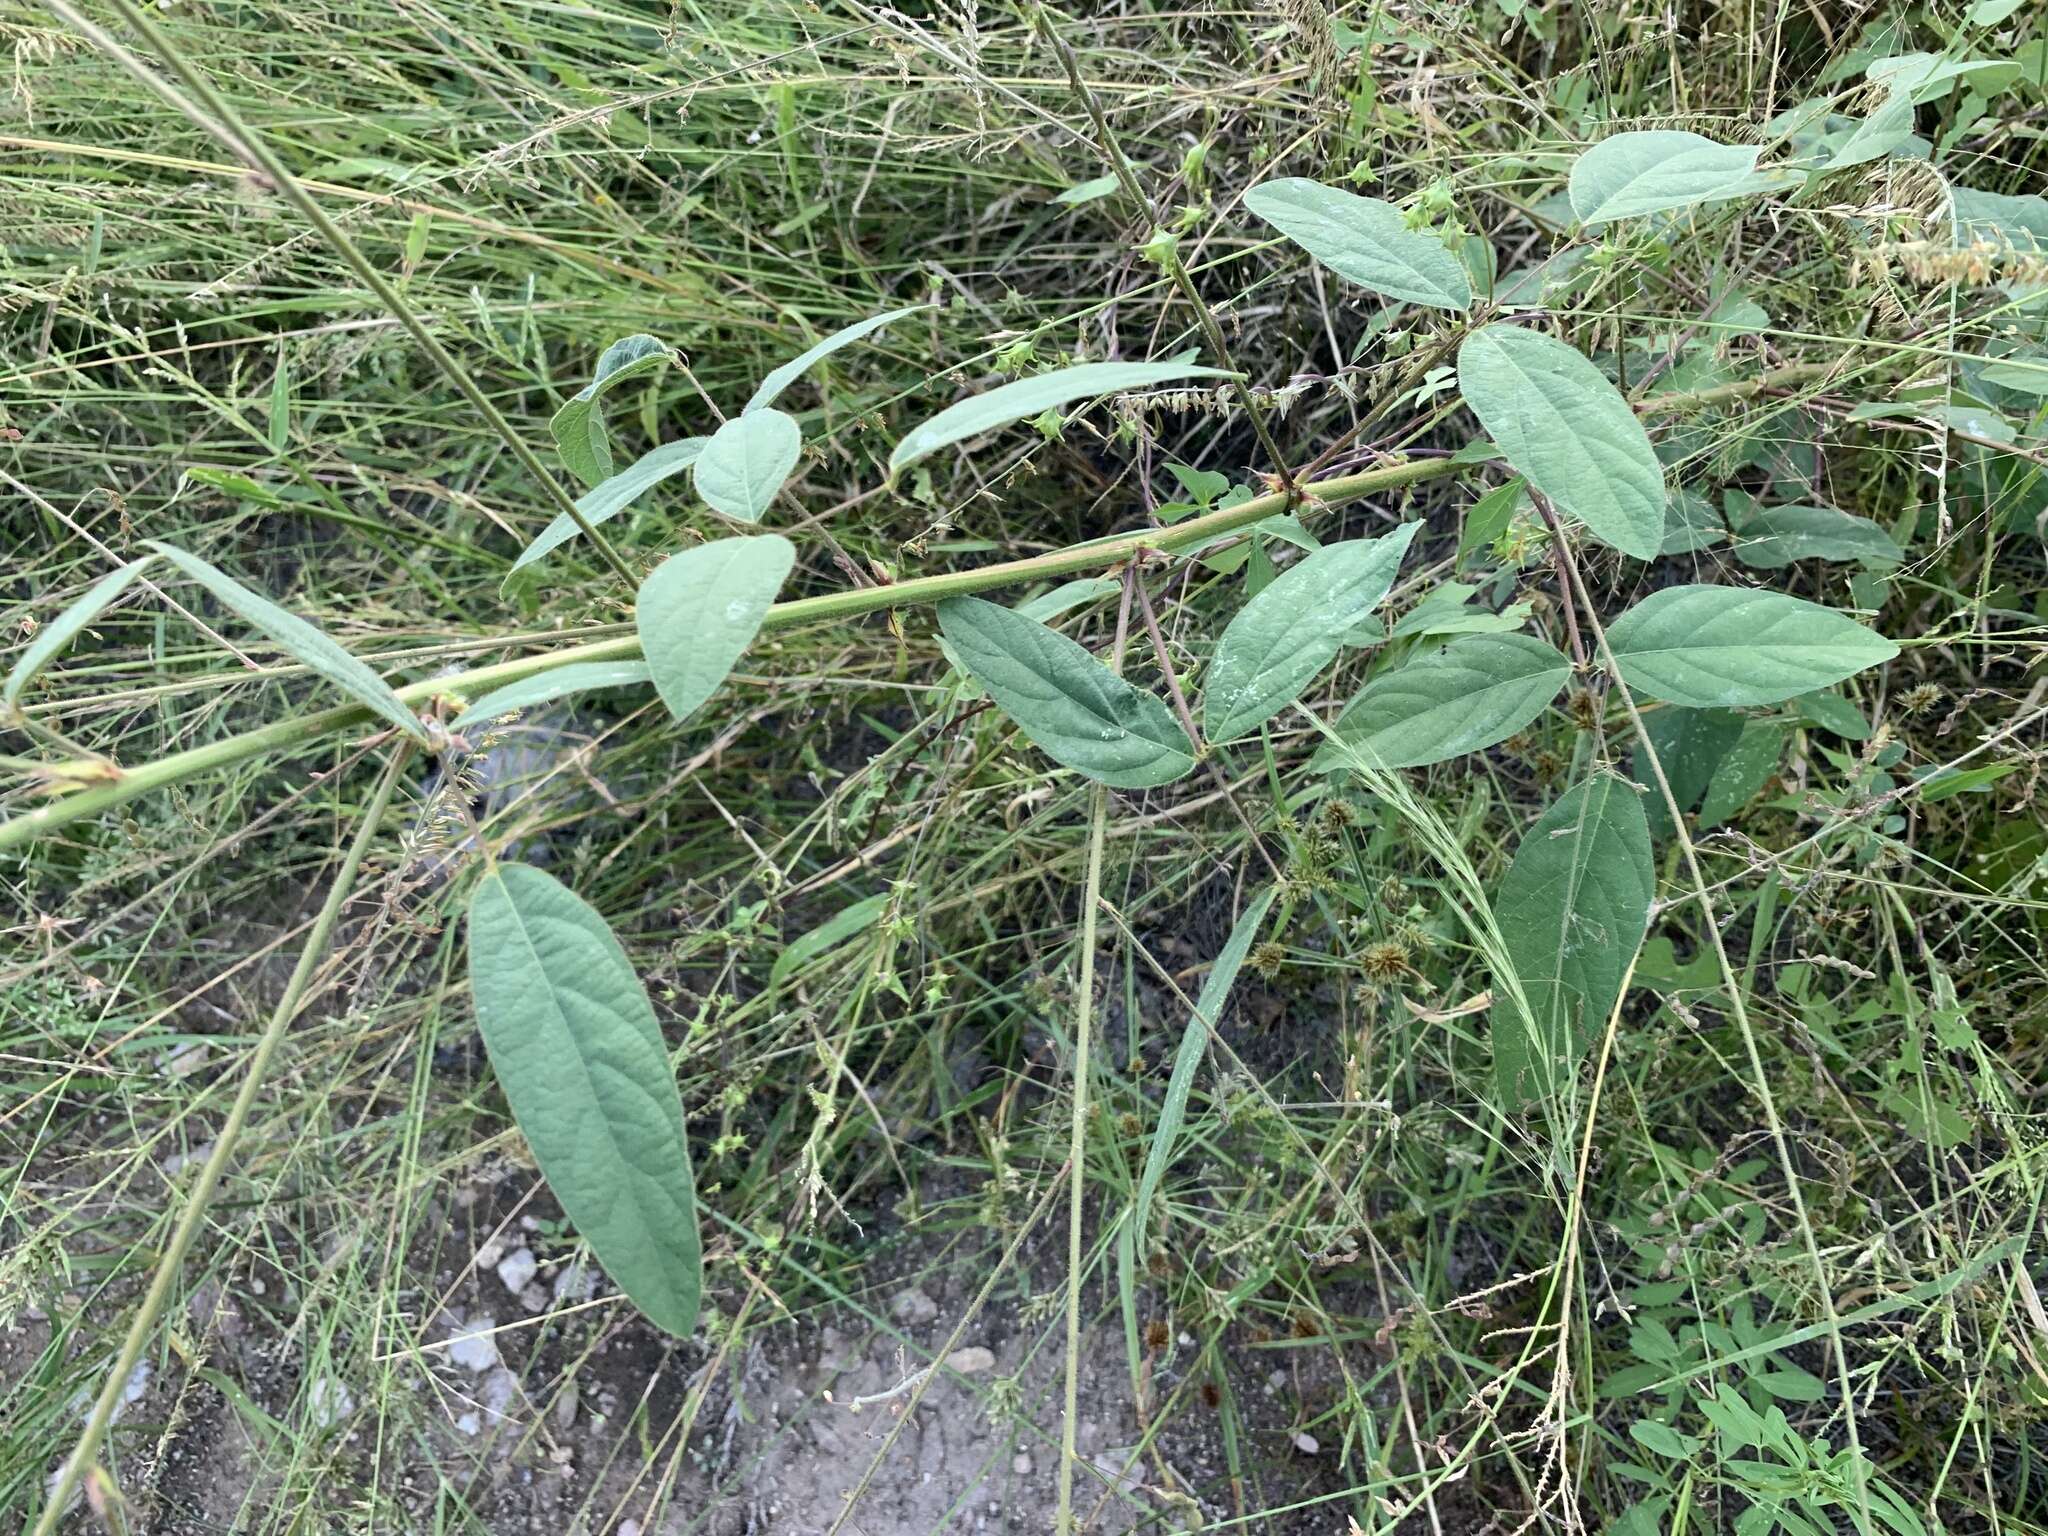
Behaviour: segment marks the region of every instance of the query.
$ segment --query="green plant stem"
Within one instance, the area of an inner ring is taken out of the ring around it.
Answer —
[[[1108,793],[1099,783],[1091,789],[1089,841],[1079,933],[1080,958],[1073,1065],[1073,1101],[1068,1163],[1070,1167],[1068,1253],[1065,1317],[1065,1348],[1061,1452],[1057,1484],[1055,1536],[1070,1536],[1073,1531],[1073,1475],[1078,1456],[1078,1389],[1081,1342],[1081,1300],[1084,1260],[1085,1145],[1088,1108],[1097,919],[1106,833]],[[1123,602],[1110,659],[1111,670],[1121,673],[1133,591],[1140,577],[1136,568],[1126,571]]]
[[[1288,496],[1277,492],[1164,529],[1145,529],[1020,560],[774,604],[763,621],[767,630],[855,617],[1038,580],[1117,567],[1145,550],[1182,551],[1200,546],[1286,510]],[[371,722],[374,716],[365,706],[345,705],[303,714],[125,770],[117,782],[74,793],[0,823],[0,851],[18,846],[63,825],[196,775]],[[441,694],[473,698],[497,687],[572,663],[637,659],[642,654],[638,637],[631,634],[515,659],[395,689],[400,699],[415,706]],[[1317,483],[1312,489],[1320,505],[1332,506],[1377,493],[1449,477],[1466,467],[1450,458],[1401,461]]]
[[[1114,568],[1150,549],[1179,554],[1288,510],[1298,498],[1326,510],[1378,493],[1458,475],[1468,466],[1452,458],[1389,461],[1372,469],[1309,483],[1293,493],[1275,492],[1174,525],[1078,544],[1050,554],[774,604],[763,621],[769,629],[860,616],[1048,578]],[[196,775],[366,723],[373,717],[367,708],[351,705],[317,711],[207,744],[125,771],[119,781],[77,792],[0,823],[0,851],[16,847],[60,826]],[[632,660],[641,655],[638,639],[631,634],[503,662],[396,689],[401,700],[416,705],[442,693],[468,698],[573,662]],[[1794,365],[1713,389],[1646,398],[1635,407],[1641,413],[1684,412],[1732,403],[1829,373],[1831,365]]]
[[[632,571],[608,540],[591,524],[568,491],[521,438],[466,371],[413,312],[410,306],[268,147],[134,0],[108,0],[128,25],[140,34],[196,100],[188,100],[116,39],[65,0],[45,0],[52,10],[140,82],[264,177],[304,217],[409,334],[511,452],[532,479],[587,538],[630,590],[637,585]]]
[[[148,1342],[177,1282],[183,1262],[203,1222],[219,1180],[236,1147],[278,1045],[306,999],[311,982],[411,752],[411,742],[400,739],[310,931],[290,979],[248,1061],[239,1090],[211,1151],[193,1184],[182,1212],[74,1449],[60,1471],[34,1530],[34,1536],[51,1536],[98,1453],[127,1382]]]

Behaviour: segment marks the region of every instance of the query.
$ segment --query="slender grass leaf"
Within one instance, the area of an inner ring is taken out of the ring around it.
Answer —
[[[1251,599],[1230,622],[1221,638],[1205,687],[1204,728],[1212,742],[1223,743],[1246,734],[1294,701],[1335,657],[1349,633],[1384,600],[1393,583],[1403,556],[1422,525],[1417,521],[1381,537],[1346,541],[1323,548],[1297,563]]]
[[[556,1199],[613,1281],[658,1328],[683,1337],[695,1328],[701,1296],[701,1251],[695,1195],[681,1103],[668,1051],[644,988],[600,914],[552,876],[531,866],[508,864],[491,869],[478,883],[469,908],[469,974],[479,1030],[510,1107]]]
[[[1655,559],[1664,540],[1667,498],[1661,465],[1637,417],[1614,385],[1577,350],[1548,336],[1513,325],[1494,324],[1471,333],[1461,345],[1457,372],[1464,398],[1509,463],[1559,510],[1579,519],[1601,541],[1640,560]]]
[[[725,422],[706,444],[695,465],[695,488],[708,505],[727,516],[751,523],[759,521],[793,471],[801,452],[801,432],[793,417],[767,407]]]
[[[213,594],[229,610],[277,643],[301,663],[336,685],[417,741],[427,741],[423,724],[377,673],[309,622],[294,615],[236,581],[201,558],[161,542],[144,542]]]
[[[1869,519],[1826,506],[1784,505],[1762,509],[1742,523],[1734,552],[1739,562],[1757,569],[1778,569],[1803,559],[1857,562],[1871,568],[1890,569],[1902,563],[1905,554],[1885,530]]]
[[[709,439],[697,437],[661,444],[645,453],[629,467],[609,477],[577,499],[576,504],[588,523],[597,527],[626,509],[646,491],[695,464]],[[566,513],[557,515],[536,539],[524,549],[511,568],[512,573],[532,564],[581,533],[575,522]]]
[[[1372,679],[1344,710],[1333,728],[1338,739],[1376,767],[1393,769],[1425,766],[1498,744],[1526,727],[1541,714],[1571,676],[1571,661],[1541,639],[1521,634],[1471,634],[1416,653],[1403,664]],[[1333,745],[1320,749],[1314,766],[1324,770],[1343,766],[1344,754]]]
[[[1749,195],[1780,184],[1780,178],[1756,169],[1757,146],[1725,145],[1695,133],[1671,130],[1651,130],[1616,134],[1589,149],[1574,162],[1568,178],[1569,199],[1577,219],[1589,226],[1635,216],[1683,209]]]
[[[557,411],[549,423],[562,461],[577,478],[592,487],[610,478],[615,470],[599,400],[606,391],[623,382],[652,373],[667,365],[673,355],[667,345],[651,335],[637,334],[614,342],[601,354],[591,381]]]
[[[130,587],[144,572],[151,558],[145,557],[108,572],[53,619],[39,629],[10,672],[0,696],[0,712],[13,713],[24,688],[54,658]]]
[[[1722,586],[1692,585],[1664,589],[1639,602],[1609,627],[1609,643],[1628,686],[1667,702],[1698,708],[1755,706],[1779,702],[1828,685],[1896,657],[1899,647],[1846,615],[1785,594]]]
[[[1015,611],[1023,617],[1040,622],[1048,622],[1074,608],[1118,592],[1121,584],[1117,579],[1110,577],[1089,577],[1068,581],[1043,594],[1015,606]]]
[[[1244,206],[1338,275],[1386,297],[1463,313],[1471,307],[1470,280],[1461,262],[1438,239],[1409,227],[1400,210],[1389,203],[1296,177],[1272,180],[1255,187],[1245,196]]]
[[[506,685],[481,696],[450,723],[449,729],[458,731],[583,692],[649,683],[653,672],[645,661],[570,663]]]
[[[2022,765],[2016,762],[2004,762],[1967,769],[1938,768],[1921,780],[1919,797],[1923,803],[1933,803],[1967,792],[1980,792],[2018,769]]]
[[[771,968],[769,984],[771,991],[777,988],[793,973],[814,958],[872,928],[888,908],[890,896],[885,892],[854,903],[818,926],[797,937],[778,955]]]
[[[907,434],[893,450],[888,469],[892,483],[905,468],[946,447],[1080,400],[1191,378],[1230,378],[1230,372],[1182,360],[1151,363],[1106,362],[1081,364],[1005,384],[946,408]]]
[[[1493,1045],[1498,1088],[1508,1105],[1556,1091],[1569,1077],[1616,1004],[1623,980],[1646,932],[1655,883],[1650,834],[1638,790],[1612,775],[1600,774],[1567,791],[1525,834],[1494,905],[1508,958],[1530,1008],[1527,1019],[1511,998],[1496,1005],[1493,1015]]]
[[[1241,967],[1257,938],[1277,893],[1270,887],[1254,897],[1238,919],[1209,972],[1182,1035],[1136,1194],[1131,1229],[1142,1238],[1146,1232],[1150,1207],[1173,1156],[1196,1075]]]
[[[685,721],[716,692],[754,638],[794,563],[795,548],[786,538],[774,534],[716,540],[670,557],[644,580],[636,599],[636,625],[642,649],[661,697],[677,721]]]
[[[1033,743],[1061,765],[1117,788],[1151,788],[1183,777],[1195,767],[1195,749],[1163,700],[1124,681],[1077,643],[1009,609],[973,597],[942,601],[937,610],[941,632],[967,670]]]
[[[805,351],[797,357],[771,371],[762,381],[743,409],[743,414],[750,414],[773,403],[785,389],[826,357],[906,316],[933,307],[927,303],[900,308],[862,320],[839,330]]]

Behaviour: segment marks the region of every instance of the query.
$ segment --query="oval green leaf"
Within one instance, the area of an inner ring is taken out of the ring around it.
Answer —
[[[672,354],[668,346],[652,335],[636,334],[612,343],[600,356],[591,381],[561,407],[551,419],[550,426],[561,460],[580,481],[594,486],[611,477],[614,469],[608,435],[599,404],[600,396],[616,385],[658,370],[670,361]]]
[[[1869,519],[1831,507],[1812,505],[1783,505],[1762,509],[1742,524],[1734,550],[1737,560],[1755,569],[1778,569],[1804,559],[1859,563],[1876,569],[1890,569],[1902,563],[1905,554],[1884,529]]]
[[[1246,603],[1224,631],[1205,685],[1204,728],[1212,742],[1224,743],[1250,732],[1299,697],[1345,643],[1346,636],[1386,598],[1407,548],[1422,525],[1412,522],[1385,536],[1341,542],[1321,549],[1294,565]]]
[[[1338,740],[1378,768],[1422,767],[1498,744],[1534,721],[1570,678],[1571,661],[1542,640],[1523,634],[1469,634],[1420,652],[1401,665],[1372,679],[1341,715],[1333,728]],[[1343,752],[1325,746],[1315,762],[1320,769],[1342,766]]]
[[[1656,558],[1665,535],[1666,495],[1662,468],[1638,419],[1614,385],[1577,350],[1548,336],[1513,325],[1493,324],[1470,334],[1460,348],[1458,370],[1462,395],[1508,462],[1558,509],[1580,520],[1601,542],[1643,561]]]
[[[1234,374],[1182,359],[1155,363],[1110,362],[1081,364],[1009,383],[946,408],[916,428],[898,443],[888,465],[892,483],[905,468],[948,446],[1083,399],[1089,399],[1187,378],[1229,378]]]
[[[9,673],[0,701],[0,711],[13,712],[26,685],[142,575],[151,557],[145,557],[108,572],[53,619],[38,630]]]
[[[966,669],[1032,742],[1058,763],[1118,789],[1155,787],[1184,777],[1196,765],[1193,746],[1163,700],[1122,680],[1079,644],[1011,610],[976,598],[955,598],[937,605],[940,630]]]
[[[491,691],[475,701],[448,725],[450,730],[458,731],[582,692],[648,683],[653,673],[645,661],[574,663],[556,667]]]
[[[1655,880],[1650,835],[1639,791],[1612,775],[1600,774],[1575,787],[1554,803],[1524,836],[1494,905],[1507,956],[1530,1010],[1526,1018],[1510,997],[1495,1005],[1492,1030],[1497,1082],[1504,1100],[1511,1105],[1553,1092],[1573,1074],[1589,1042],[1606,1023],[1647,927]]]
[[[374,671],[309,622],[294,615],[237,582],[201,558],[159,541],[144,542],[212,593],[224,606],[268,637],[317,674],[335,684],[422,745],[428,739],[421,721]]]
[[[794,419],[776,409],[764,408],[725,422],[707,442],[695,466],[695,486],[700,496],[716,511],[745,522],[757,522],[775,498],[797,463],[801,450],[801,432]]]
[[[718,689],[752,641],[794,563],[795,547],[785,538],[774,534],[718,540],[672,556],[646,578],[637,595],[635,621],[643,652],[660,696],[678,722],[686,720]]]
[[[1132,1226],[1141,1237],[1145,1236],[1151,1203],[1172,1159],[1195,1078],[1232,987],[1275,899],[1277,891],[1270,887],[1252,899],[1238,919],[1205,980],[1180,1041],[1135,1198]]]
[[[901,318],[934,306],[921,304],[903,307],[865,319],[843,328],[811,347],[794,359],[772,370],[763,380],[744,408],[742,414],[750,414],[771,404],[790,385],[823,359]]]
[[[1785,594],[1723,586],[1691,585],[1662,589],[1637,604],[1609,627],[1609,643],[1627,685],[1652,697],[1696,708],[1755,706],[1776,703],[1828,685],[1896,657],[1898,646],[1842,613]]]
[[[1651,130],[1617,134],[1590,148],[1573,163],[1568,182],[1569,199],[1577,219],[1589,226],[1619,219],[1686,208],[1746,196],[1778,184],[1778,178],[1757,170],[1758,146],[1725,145],[1695,133],[1672,130]]]
[[[591,527],[599,526],[630,506],[644,491],[694,465],[709,439],[698,437],[661,444],[646,453],[631,466],[606,479],[577,500],[577,507]],[[510,569],[513,573],[535,562],[581,533],[580,527],[565,513],[557,515],[520,555]]]
[[[1456,312],[1468,311],[1472,300],[1468,276],[1461,262],[1435,238],[1408,227],[1400,210],[1388,203],[1301,178],[1282,178],[1255,186],[1245,197],[1244,206],[1338,275],[1387,297]]]
[[[681,1337],[694,1330],[701,1296],[701,1245],[683,1112],[669,1055],[649,1000],[626,955],[598,913],[552,876],[529,865],[499,865],[479,881],[469,908],[469,973],[479,1030],[512,1111],[557,1201],[615,1283],[656,1326]]]

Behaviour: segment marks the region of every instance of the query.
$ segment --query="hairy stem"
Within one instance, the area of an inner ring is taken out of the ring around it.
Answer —
[[[1065,1349],[1061,1453],[1057,1484],[1055,1536],[1073,1536],[1073,1475],[1078,1456],[1078,1392],[1084,1251],[1085,1144],[1088,1107],[1097,920],[1107,822],[1108,791],[1098,783],[1090,792],[1090,829],[1079,938],[1080,955],[1073,1065],[1073,1101],[1068,1164],[1070,1172],[1069,1198],[1068,1263],[1065,1314]],[[1138,573],[1135,567],[1125,571],[1123,595],[1109,664],[1120,675]]]

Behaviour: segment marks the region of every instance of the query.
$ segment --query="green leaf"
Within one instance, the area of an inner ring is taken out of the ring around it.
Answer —
[[[1792,701],[1804,721],[1822,728],[1846,740],[1860,742],[1870,739],[1872,727],[1862,711],[1853,703],[1838,693],[1822,691],[1800,695]]]
[[[1625,399],[1598,369],[1574,348],[1545,335],[1513,325],[1494,324],[1469,334],[1460,348],[1458,370],[1463,397],[1509,463],[1559,510],[1577,518],[1601,541],[1637,559],[1655,559],[1665,535],[1666,493],[1662,468],[1644,430]]]
[[[780,987],[787,977],[817,956],[873,927],[887,909],[890,899],[889,894],[885,892],[852,904],[818,926],[797,937],[778,955],[771,968],[769,984],[771,992]]]
[[[421,721],[374,671],[309,622],[294,615],[237,582],[201,558],[158,541],[144,542],[212,593],[224,606],[273,640],[310,669],[335,684],[415,740],[424,743],[427,737]]]
[[[1050,201],[1055,204],[1072,207],[1084,205],[1115,193],[1119,185],[1117,177],[1113,174],[1106,174],[1079,183],[1054,196]]]
[[[1724,757],[1735,746],[1743,730],[1743,718],[1731,711],[1675,708],[1646,711],[1643,724],[1647,743],[1638,741],[1633,757],[1632,776],[1639,784],[1654,785],[1655,777],[1648,761],[1652,752],[1681,811],[1690,809],[1704,793]],[[1656,840],[1669,835],[1672,829],[1661,795],[1651,792],[1645,812]]]
[[[1667,507],[1665,533],[1659,553],[1668,556],[1692,553],[1725,540],[1728,534],[1720,516],[1708,498],[1688,489],[1678,489],[1671,493]]]
[[[1827,1396],[1826,1386],[1821,1380],[1803,1369],[1793,1366],[1785,1366],[1778,1369],[1755,1372],[1746,1376],[1747,1383],[1760,1388],[1774,1398],[1799,1402],[1820,1402]]]
[[[1469,552],[1488,550],[1498,538],[1510,529],[1514,516],[1527,503],[1527,487],[1522,478],[1518,476],[1484,494],[1467,509],[1456,556],[1460,562]]]
[[[1474,584],[1451,580],[1436,586],[1395,624],[1391,637],[1398,639],[1474,633],[1508,633],[1520,630],[1533,614],[1533,604],[1527,601],[1513,603],[1499,613],[1470,601],[1480,589]]]
[[[1439,240],[1408,227],[1400,210],[1388,203],[1297,177],[1268,181],[1253,188],[1244,198],[1244,206],[1338,275],[1387,297],[1462,313],[1471,307],[1470,281],[1462,264]]]
[[[510,864],[494,867],[478,883],[469,908],[469,974],[479,1029],[513,1114],[558,1202],[613,1281],[658,1328],[683,1337],[695,1329],[702,1283],[697,1211],[681,1103],[667,1049],[647,996],[624,951],[597,912],[552,876],[531,866]]]
[[[966,668],[1029,739],[1060,764],[1116,788],[1147,788],[1178,780],[1194,768],[1194,747],[1164,701],[1122,680],[1077,643],[1006,608],[975,598],[954,598],[937,605],[940,629]]]
[[[1400,666],[1374,677],[1346,708],[1333,728],[1338,739],[1375,766],[1392,769],[1424,766],[1496,745],[1532,723],[1570,678],[1571,661],[1541,639],[1521,634],[1473,634],[1416,653]],[[1315,760],[1318,769],[1341,766],[1343,755],[1326,746]]]
[[[823,359],[905,316],[933,307],[927,303],[907,306],[865,319],[843,328],[811,347],[794,359],[772,370],[763,380],[744,408],[743,414],[750,414],[769,405],[790,385]]]
[[[1822,687],[1895,658],[1899,647],[1845,615],[1785,594],[1722,586],[1692,585],[1659,590],[1623,614],[1609,629],[1609,642],[1628,686],[1667,702],[1698,708],[1754,706],[1775,703]]]
[[[1581,223],[1590,226],[1625,218],[1682,209],[1745,196],[1779,184],[1779,178],[1756,169],[1759,147],[1722,144],[1691,132],[1669,130],[1624,132],[1602,141],[1578,157],[1567,182],[1572,209]]]
[[[1734,553],[1743,564],[1760,569],[1778,569],[1803,559],[1859,562],[1872,568],[1895,568],[1905,558],[1902,550],[1882,528],[1872,520],[1829,507],[1812,505],[1787,505],[1764,508],[1742,523]]]
[[[1702,802],[1698,818],[1698,829],[1703,833],[1724,824],[1744,808],[1762,788],[1779,764],[1787,734],[1785,726],[1775,721],[1750,721],[1715,771]]]
[[[678,721],[685,721],[718,689],[754,638],[794,563],[795,548],[786,538],[774,534],[716,540],[672,556],[647,577],[637,593],[635,622],[642,648],[661,698]]]
[[[458,731],[579,693],[647,683],[653,674],[645,661],[569,663],[506,685],[481,696],[450,723],[449,730]]]
[[[1184,1030],[1136,1193],[1132,1226],[1141,1239],[1146,1233],[1150,1206],[1172,1157],[1182,1127],[1193,1083],[1240,969],[1255,942],[1277,893],[1270,887],[1252,899],[1237,921],[1209,972]]]
[[[604,523],[631,505],[645,491],[695,464],[709,439],[697,437],[661,444],[640,457],[634,464],[606,479],[577,499],[576,506],[593,527]],[[581,533],[576,523],[565,513],[557,515],[536,539],[528,545],[510,568],[513,573],[535,562]]]
[[[750,523],[759,521],[793,471],[801,452],[801,431],[794,419],[776,409],[764,407],[723,423],[706,444],[695,465],[694,480],[697,491],[708,505],[729,517]]]
[[[562,461],[576,477],[588,485],[597,485],[614,474],[608,435],[598,403],[603,393],[620,383],[652,373],[668,363],[672,355],[667,345],[651,335],[637,334],[612,343],[601,355],[590,383],[567,401],[551,419],[550,426]]]
[[[892,484],[905,468],[948,446],[1024,420],[1028,420],[1072,402],[1182,379],[1236,377],[1225,370],[1202,366],[1186,359],[1154,363],[1090,362],[1007,383],[946,408],[910,432],[897,445],[888,464]]]
[[[1212,742],[1224,743],[1250,732],[1297,698],[1343,646],[1345,635],[1383,601],[1393,583],[1403,555],[1422,525],[1417,521],[1382,537],[1351,540],[1328,546],[1298,562],[1248,602],[1230,622],[1221,639],[1205,685],[1204,727]]]
[[[146,556],[107,573],[47,624],[43,625],[15,663],[0,694],[0,713],[13,713],[24,687],[142,575],[150,560]]]
[[[1493,1045],[1498,1086],[1510,1105],[1555,1091],[1570,1077],[1594,1036],[1604,1027],[1620,995],[1623,978],[1646,932],[1655,879],[1649,830],[1638,791],[1613,775],[1601,774],[1579,784],[1554,803],[1524,836],[1494,905],[1510,963],[1530,1007],[1529,1019],[1508,999],[1496,1005],[1493,1015]]]
[[[1638,1420],[1630,1426],[1631,1438],[1658,1455],[1680,1460],[1692,1460],[1703,1442],[1694,1437],[1683,1434],[1665,1425],[1649,1420]]]

